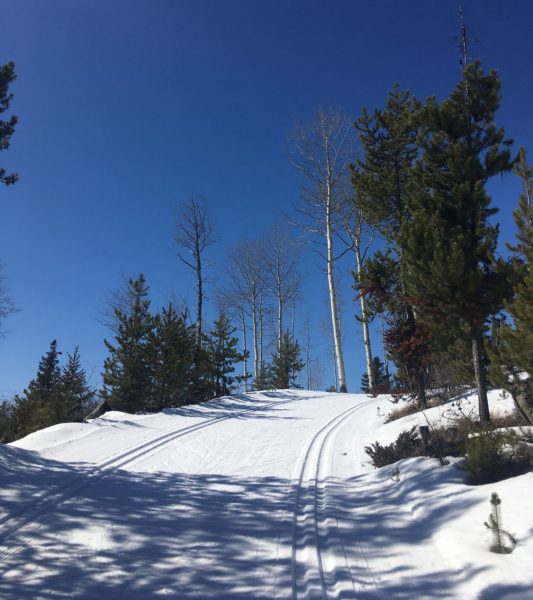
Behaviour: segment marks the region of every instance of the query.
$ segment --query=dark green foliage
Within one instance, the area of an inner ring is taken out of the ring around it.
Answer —
[[[259,365],[258,373],[253,382],[253,389],[257,391],[269,389],[272,385],[272,369],[271,365],[263,363],[262,365]]]
[[[416,121],[418,102],[406,91],[400,90],[397,84],[389,94],[384,110],[376,109],[371,115],[364,107],[362,117],[357,120],[356,126],[364,153],[364,159],[352,167],[354,187],[357,193],[356,198],[357,207],[362,211],[366,222],[374,226],[389,243],[396,247],[399,232],[404,221],[410,217],[406,201],[412,192],[414,183],[413,171],[418,152],[417,143],[418,125]]]
[[[500,431],[485,427],[478,433],[469,437],[466,441],[464,467],[469,477],[470,482],[474,484],[483,484],[497,481],[526,472],[533,467],[531,459],[519,444],[516,434]]]
[[[533,196],[533,167],[528,167],[526,157],[525,149],[521,148],[519,160],[513,171],[522,179],[523,190],[518,207],[513,213],[517,229],[517,244],[509,247],[517,254],[518,260],[514,263],[518,280],[514,290],[514,298],[505,305],[507,312],[512,320],[512,324],[503,323],[496,329],[490,352],[492,363],[490,374],[492,381],[508,390],[513,396],[518,409],[529,423],[533,425],[533,393],[531,377],[526,378],[520,374],[524,373],[533,374],[533,210],[532,206]]]
[[[362,376],[361,381],[361,391],[365,393],[372,393],[377,394],[384,393],[388,393],[390,389],[390,384],[388,375],[386,374],[384,364],[379,357],[374,357],[372,363],[375,385],[372,391],[369,386],[369,382],[368,373],[365,372]]]
[[[389,95],[384,110],[376,109],[371,115],[364,108],[363,115],[356,123],[365,158],[352,167],[356,206],[361,212],[365,221],[376,228],[387,242],[387,249],[383,252],[376,252],[373,258],[366,261],[359,286],[360,292],[366,295],[368,301],[369,315],[384,314],[387,324],[385,335],[386,350],[397,369],[398,376],[402,383],[402,390],[417,397],[422,408],[426,404],[425,387],[429,357],[426,333],[417,322],[410,298],[406,295],[400,268],[402,251],[399,242],[402,225],[410,219],[409,200],[416,188],[415,165],[418,153],[417,137],[419,104],[409,93],[396,86]]]
[[[192,355],[192,360],[188,390],[187,402],[192,404],[205,401],[213,397],[214,393],[214,382],[213,378],[211,358],[209,350],[205,345],[199,345],[196,343],[193,348]],[[205,336],[201,337],[205,342]]]
[[[298,387],[297,382],[297,378],[300,371],[304,368],[305,364],[301,359],[300,354],[300,347],[298,341],[294,339],[290,333],[286,331],[283,336],[281,346],[278,352],[272,356],[271,379],[271,384],[273,388],[284,389],[294,387]]]
[[[12,99],[12,94],[8,92],[10,84],[16,79],[15,70],[15,66],[12,61],[0,66],[0,115],[8,110]],[[6,120],[0,119],[0,151],[9,149],[10,143],[10,139],[15,130],[17,122],[17,117],[13,115]],[[9,185],[15,183],[19,178],[17,173],[7,174],[5,169],[0,168],[0,182]]]
[[[402,249],[401,268],[407,294],[413,298],[426,327],[430,329],[434,323],[441,329],[468,327],[478,387],[481,421],[489,421],[483,351],[483,337],[485,324],[489,316],[498,312],[509,289],[506,265],[495,258],[498,229],[489,223],[489,218],[496,212],[485,189],[488,179],[511,168],[509,141],[504,139],[504,131],[494,126],[494,114],[500,103],[500,83],[495,71],[485,75],[478,62],[465,67],[464,76],[448,99],[439,105],[433,97],[428,99],[420,114],[422,127],[419,139],[423,154],[417,169],[418,184],[409,200],[410,219],[402,224],[400,241]]]
[[[56,415],[57,422],[80,422],[89,414],[94,407],[95,401],[95,391],[88,383],[86,373],[81,364],[81,360],[78,346],[72,354],[67,353],[67,363],[63,368],[61,373],[60,394],[61,398]]]
[[[36,378],[32,380],[21,396],[16,396],[14,409],[15,437],[19,438],[32,432],[55,423],[59,409],[61,397],[60,391],[61,379],[61,370],[59,364],[59,354],[56,340],[52,340],[49,351],[44,355],[40,361]]]
[[[2,407],[2,416],[4,420],[1,435],[5,441],[12,441],[35,431],[58,423],[65,422],[81,421],[93,407],[95,393],[87,383],[86,374],[82,367],[78,347],[72,354],[68,354],[67,364],[61,369],[59,362],[60,353],[57,349],[57,343],[55,339],[50,345],[50,349],[40,361],[37,374],[22,394],[15,396],[13,404],[5,403]]]
[[[115,309],[116,335],[114,343],[105,342],[110,354],[104,364],[104,388],[102,395],[115,409],[131,412],[146,410],[155,411],[208,400],[214,397],[231,393],[244,377],[234,375],[235,363],[242,361],[244,357],[237,349],[237,339],[233,335],[234,329],[225,315],[220,316],[209,336],[202,335],[199,341],[197,328],[189,324],[186,313],[179,314],[172,304],[163,308],[160,314],[151,315],[146,283],[142,274],[136,279],[130,279],[128,286],[127,310]]]
[[[193,379],[193,365],[197,340],[197,329],[187,323],[187,317],[186,313],[179,314],[171,303],[155,317],[154,326],[148,335],[148,346],[152,383],[150,399],[146,407],[156,411],[171,407],[175,407],[188,403],[191,391],[191,383]]]
[[[0,405],[0,443],[7,443],[16,439],[15,434],[15,425],[13,417],[14,404],[4,401]]]
[[[379,468],[406,458],[410,458],[420,456],[422,452],[421,446],[421,442],[416,432],[416,426],[408,430],[401,432],[396,440],[392,444],[383,446],[379,442],[375,442],[369,446],[365,447],[365,451],[370,458],[374,467]]]
[[[105,361],[103,374],[104,388],[102,395],[115,410],[122,410],[128,412],[134,412],[146,408],[152,396],[152,376],[151,351],[149,340],[155,325],[154,317],[149,313],[150,301],[148,297],[148,289],[143,275],[141,273],[138,278],[129,280],[128,291],[131,300],[129,312],[124,312],[119,309],[115,309],[115,314],[118,325],[114,343],[104,341],[110,355]]]
[[[214,329],[210,332],[209,347],[211,371],[214,387],[214,396],[217,397],[230,394],[235,388],[235,385],[244,380],[243,376],[233,375],[235,371],[235,364],[243,361],[244,357],[237,349],[238,339],[232,335],[236,331],[231,325],[229,320],[225,314],[221,314],[214,324]]]

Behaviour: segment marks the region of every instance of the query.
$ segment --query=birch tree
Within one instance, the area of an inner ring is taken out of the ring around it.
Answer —
[[[174,237],[175,242],[178,248],[177,253],[180,260],[194,271],[196,279],[196,293],[197,299],[196,322],[197,336],[200,344],[203,325],[204,284],[205,250],[215,242],[213,225],[208,210],[206,198],[193,195],[182,204],[178,212]]]
[[[280,351],[283,337],[285,310],[288,303],[295,301],[298,295],[300,280],[297,270],[300,248],[296,241],[290,237],[289,233],[277,225],[264,240],[263,247],[266,274],[265,283],[276,302],[276,344],[278,352]]]
[[[225,289],[218,292],[217,299],[218,309],[219,313],[224,313],[230,316],[240,329],[242,338],[242,353],[241,351],[243,369],[241,382],[242,381],[245,394],[248,390],[248,381],[249,377],[248,368],[248,361],[249,355],[247,343],[247,337],[248,329],[243,297],[239,290],[231,289]]]
[[[253,351],[253,369],[254,379],[260,374],[262,317],[263,311],[263,301],[265,293],[264,268],[264,254],[259,242],[255,240],[244,240],[234,247],[229,256],[230,261],[229,272],[232,293],[241,300],[243,308],[251,319],[252,323]]]
[[[341,392],[347,392],[347,387],[341,337],[341,331],[335,282],[335,268],[336,260],[333,235],[338,223],[339,210],[343,199],[349,160],[349,141],[352,130],[350,120],[338,112],[327,112],[320,109],[311,125],[307,127],[300,126],[296,127],[292,139],[291,162],[300,174],[302,182],[302,200],[300,211],[306,222],[304,226],[307,232],[314,235],[320,246],[320,253],[325,261],[333,336],[334,356]]]
[[[366,254],[371,244],[373,237],[372,233],[364,244],[363,237],[363,232],[365,224],[362,211],[355,206],[353,202],[348,199],[343,205],[342,216],[342,233],[345,235],[340,234],[339,238],[342,242],[355,256],[355,264],[354,279],[360,305],[361,316],[356,318],[361,324],[362,329],[369,389],[373,389],[375,382],[374,364],[371,346],[371,341],[369,327],[370,320],[366,296],[362,290],[363,266]]]
[[[4,335],[5,331],[3,327],[4,320],[11,314],[17,311],[15,305],[10,297],[8,293],[5,274],[4,273],[4,267],[0,263],[0,336]]]

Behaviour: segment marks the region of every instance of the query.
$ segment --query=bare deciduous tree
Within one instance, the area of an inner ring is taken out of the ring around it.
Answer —
[[[300,278],[297,272],[297,267],[300,251],[300,246],[294,239],[289,236],[288,232],[277,225],[265,239],[263,245],[266,275],[265,284],[276,300],[277,308],[276,329],[277,348],[280,352],[284,323],[284,314],[287,303],[297,299],[300,282]]]
[[[229,274],[231,290],[235,297],[239,299],[243,308],[248,314],[252,321],[254,378],[257,378],[260,371],[261,350],[260,343],[262,324],[263,300],[265,295],[264,268],[264,255],[260,243],[255,240],[244,240],[235,246],[229,255],[230,261]]]
[[[6,277],[4,271],[4,266],[0,264],[0,336],[6,334],[3,325],[6,318],[11,314],[18,311],[14,303],[8,293]]]
[[[202,317],[204,297],[204,277],[203,273],[204,261],[204,252],[215,240],[213,226],[208,210],[206,198],[193,195],[182,204],[178,211],[174,239],[178,247],[177,254],[180,260],[194,271],[196,276],[197,306],[196,319],[197,335],[200,342],[202,331]]]
[[[308,127],[297,126],[292,137],[291,161],[303,178],[301,211],[306,220],[305,229],[319,237],[319,242],[325,249],[324,257],[326,265],[335,360],[340,392],[347,392],[347,387],[341,339],[341,331],[334,274],[336,261],[339,257],[335,257],[333,231],[339,226],[338,217],[344,199],[350,153],[350,137],[352,130],[351,121],[338,111],[327,112],[321,109],[312,124]]]
[[[363,265],[366,253],[371,245],[373,238],[373,232],[368,236],[365,244],[363,246],[363,239],[364,221],[362,211],[356,207],[352,200],[346,199],[341,212],[342,230],[338,235],[338,237],[347,249],[354,252],[356,267],[354,274],[356,285],[360,287],[362,282]],[[366,298],[365,294],[359,291],[358,296],[360,303],[361,316],[356,318],[361,324],[363,332],[363,337],[368,380],[370,389],[374,388],[375,382],[369,325],[369,321]]]

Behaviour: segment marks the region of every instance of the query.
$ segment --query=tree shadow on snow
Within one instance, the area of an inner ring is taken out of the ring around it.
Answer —
[[[114,471],[90,477],[90,469],[82,465],[63,465],[37,457],[27,451],[8,449],[9,458],[13,464],[8,486],[31,492],[40,471],[50,477],[70,475],[84,482],[71,498],[37,516],[38,528],[26,527],[2,540],[4,553],[0,561],[0,597],[4,600],[36,600],[42,598],[64,598],[144,600],[161,596],[187,600],[191,599],[244,600],[291,596],[291,548],[296,488],[290,481],[273,477],[251,478],[210,474],[141,473]],[[453,516],[453,512],[428,508],[422,520],[407,526],[390,507],[379,509],[380,503],[399,490],[392,485],[377,486],[363,495],[356,478],[346,483],[335,485],[335,495],[319,493],[320,516],[327,520],[337,518],[350,520],[354,528],[343,529],[340,547],[332,537],[331,552],[337,552],[339,547],[353,551],[355,560],[350,572],[358,587],[357,593],[341,593],[337,598],[376,598],[375,588],[368,585],[369,569],[378,559],[389,558],[394,567],[387,571],[374,570],[371,576],[383,598],[451,598],[458,583],[471,577],[472,571],[458,573],[438,565],[432,574],[417,576],[410,571],[409,549],[423,549],[432,529]],[[452,509],[458,513],[468,506],[468,499],[458,497]],[[300,499],[305,500],[310,488],[300,489]],[[395,544],[402,544],[402,555],[395,550]],[[14,550],[19,549],[6,557],[5,549]]]
[[[272,392],[270,396],[272,400],[241,394],[218,398],[206,403],[195,405],[187,405],[177,408],[163,410],[167,414],[189,417],[208,418],[221,418],[230,417],[238,419],[296,419],[283,414],[290,409],[283,407],[302,398],[288,392]],[[268,395],[263,392],[262,396]]]

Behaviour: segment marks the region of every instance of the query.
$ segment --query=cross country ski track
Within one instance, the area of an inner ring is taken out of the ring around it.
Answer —
[[[234,413],[207,418],[197,423],[185,427],[181,427],[130,447],[104,459],[83,472],[68,477],[53,489],[43,493],[17,510],[0,518],[0,566],[7,557],[16,553],[35,536],[38,530],[39,519],[74,497],[79,492],[94,482],[97,478],[102,478],[119,469],[131,466],[140,460],[160,451],[182,437],[198,432],[231,419],[237,419],[256,410],[256,408],[241,409]],[[33,526],[31,534],[14,545],[10,544],[12,536],[29,526]],[[260,405],[260,410],[293,402],[299,398],[286,399]]]
[[[331,479],[332,454],[335,436],[339,431],[354,415],[376,401],[369,400],[341,412],[333,418],[315,433],[307,445],[300,467],[300,474],[296,484],[296,495],[293,522],[291,569],[292,581],[292,600],[326,600],[334,598],[356,598],[357,588],[352,575],[347,553],[341,543],[336,540],[335,528],[339,526],[339,520],[330,513],[335,513],[334,490],[335,484]],[[377,586],[366,556],[360,548],[358,561],[377,591]],[[338,565],[341,555],[344,559],[344,564]]]

